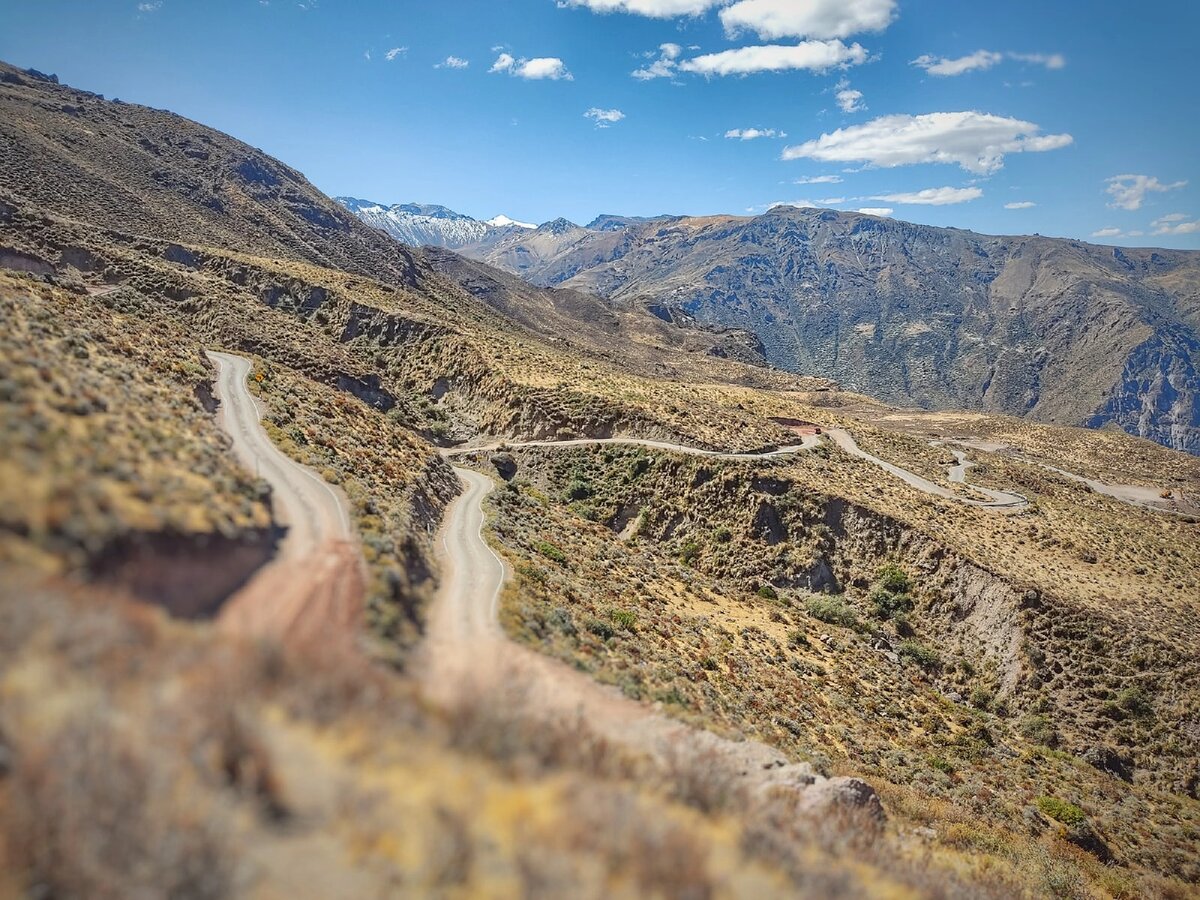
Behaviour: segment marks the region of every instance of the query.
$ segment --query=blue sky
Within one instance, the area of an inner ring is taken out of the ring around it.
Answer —
[[[179,113],[235,135],[300,169],[323,191],[385,202],[437,202],[482,219],[499,213],[538,223],[561,215],[583,223],[602,212],[634,215],[748,213],[782,202],[889,211],[896,218],[994,233],[1038,233],[1135,246],[1200,247],[1200,154],[1194,42],[1200,34],[1200,3],[1054,0],[965,3],[955,0],[251,0],[0,0],[0,59],[57,73],[67,83]]]

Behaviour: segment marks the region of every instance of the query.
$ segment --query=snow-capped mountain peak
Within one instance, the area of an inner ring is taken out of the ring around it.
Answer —
[[[515,220],[505,215],[499,215],[491,219],[486,220],[486,224],[499,228],[510,227],[515,227],[530,230],[537,229],[536,225]]]
[[[537,226],[499,215],[485,223],[440,205],[411,203],[389,205],[350,197],[338,197],[334,199],[370,226],[384,231],[397,240],[413,246],[431,245],[454,249],[498,237],[513,229],[534,230]]]

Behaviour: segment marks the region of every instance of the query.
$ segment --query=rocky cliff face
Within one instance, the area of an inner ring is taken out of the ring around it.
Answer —
[[[996,237],[829,210],[777,208],[762,216],[661,219],[630,223],[618,231],[574,227],[558,235],[524,234],[463,251],[540,284],[575,288],[618,299],[638,298],[691,315],[701,322],[744,329],[757,335],[770,362],[787,369],[823,376],[887,402],[933,408],[966,408],[1014,414],[1063,424],[1112,425],[1192,453],[1200,446],[1197,334],[1200,327],[1200,252],[1117,249],[1037,236]]]

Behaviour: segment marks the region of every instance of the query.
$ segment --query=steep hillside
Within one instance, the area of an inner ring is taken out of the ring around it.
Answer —
[[[1190,896],[1200,882],[1195,846],[1200,822],[1200,518],[1200,460],[1123,433],[1044,425],[996,414],[896,410],[818,379],[746,363],[761,351],[748,332],[696,325],[676,304],[631,291],[610,300],[566,287],[549,291],[445,250],[408,249],[352,218],[328,229],[296,211],[301,206],[349,217],[300,178],[253,197],[239,177],[224,176],[211,195],[239,201],[198,207],[186,179],[235,169],[245,145],[168,114],[102,100],[29,73],[3,69],[0,171],[0,495],[0,895],[373,896],[830,896],[1079,897]],[[511,678],[458,683],[455,703],[413,676],[430,656],[475,661],[474,644],[422,645],[439,586],[480,579],[451,558],[440,523],[460,484],[450,460],[502,480],[469,532],[511,563],[509,584],[494,607],[534,670],[568,660],[572,677],[613,683],[647,715],[769,745],[787,768],[869,779],[858,799],[807,811],[788,791],[751,793],[686,747],[639,755],[583,716],[554,716]],[[364,624],[354,645],[242,638],[219,623],[234,582],[257,571],[288,522],[270,485],[238,465],[214,403],[212,349],[248,358],[246,387],[262,407],[262,442],[303,465],[344,511],[366,574]],[[592,231],[558,220],[528,236],[545,259],[598,233],[632,251],[649,228],[671,236],[683,223],[612,220]],[[141,129],[166,148],[203,137],[208,158],[171,151],[170,180],[149,178]],[[972,485],[1021,493],[1021,506],[1001,511],[964,503],[973,488],[952,475],[970,462]],[[734,459],[682,452],[677,445],[743,451],[796,443],[798,429],[812,439],[804,452]],[[811,434],[817,427],[850,431],[874,462]],[[946,490],[933,493],[891,473],[899,466]],[[616,435],[644,439],[638,447],[589,442]],[[738,228],[740,220],[708,220],[703,228]]]
[[[1061,424],[1112,425],[1177,449],[1200,453],[1200,254],[1186,251],[1119,249],[1040,237],[995,237],[831,210],[776,208],[758,217],[679,218],[627,223],[618,230],[547,226],[463,251],[540,284],[568,287],[619,299],[650,299],[710,323],[747,329],[759,336],[770,362],[787,369],[820,375],[889,403],[1002,412]]]

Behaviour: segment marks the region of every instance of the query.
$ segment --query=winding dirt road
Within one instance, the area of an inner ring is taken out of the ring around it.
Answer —
[[[765,798],[770,789],[783,788],[798,792],[800,810],[819,811],[835,803],[881,811],[873,789],[855,778],[822,778],[807,763],[791,764],[781,752],[755,741],[735,741],[680,723],[562,663],[507,640],[498,623],[498,602],[508,574],[505,565],[484,539],[483,501],[495,487],[493,479],[472,470],[454,467],[465,489],[446,511],[441,532],[442,584],[429,620],[420,671],[427,694],[443,704],[489,703],[500,691],[528,717],[561,727],[579,721],[589,734],[649,759],[664,778],[684,778],[687,770],[713,784],[744,792],[747,799]]]
[[[961,484],[990,498],[986,501],[962,497],[951,490],[862,450],[849,433],[842,429],[828,429],[826,433],[845,452],[871,462],[920,491],[970,506],[1003,511],[1017,511],[1029,507],[1028,499],[1017,493],[994,490],[967,482],[965,475],[967,469],[973,465],[961,451],[952,451],[958,464],[949,468],[949,480],[953,483]]]
[[[958,463],[948,470],[949,481],[965,486],[986,496],[989,500],[978,500],[961,496],[952,490],[884,460],[860,448],[851,435],[843,429],[830,428],[824,432],[842,450],[854,456],[868,461],[920,491],[969,506],[1006,512],[1018,511],[1029,507],[1028,499],[1019,494],[987,488],[967,482],[965,476],[966,470],[974,465],[961,451],[951,449]],[[638,446],[703,457],[739,461],[756,461],[772,459],[811,450],[820,445],[821,435],[808,435],[798,444],[761,452],[729,452],[708,450],[662,441],[629,437],[585,438],[556,441],[504,441],[478,446],[457,448],[443,451],[443,456],[452,457],[499,450],[503,448],[565,448],[598,445],[617,445]]]
[[[234,632],[352,645],[361,619],[365,585],[362,563],[343,497],[316,473],[285,456],[262,430],[260,409],[245,385],[252,361],[232,354],[208,352],[219,373],[214,392],[220,403],[216,420],[232,440],[234,453],[244,466],[270,484],[275,522],[287,529],[274,559],[222,606],[218,624]]]
[[[505,447],[514,448],[556,448],[598,445],[615,445],[638,446],[696,456],[744,461],[770,459],[810,450],[819,445],[821,439],[816,435],[804,436],[800,444],[786,446],[769,451],[736,453],[703,449],[662,441],[629,437],[585,438],[554,441],[504,441],[481,446],[457,448],[443,451],[444,456],[451,457],[479,452],[492,452]]]

